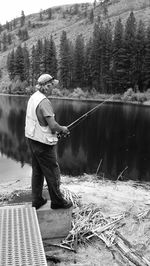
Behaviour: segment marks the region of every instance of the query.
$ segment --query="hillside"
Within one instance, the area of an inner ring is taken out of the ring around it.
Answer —
[[[11,31],[6,30],[6,25],[3,25],[3,29],[0,36],[2,42],[2,37],[5,32],[11,34],[12,38],[12,44],[8,46],[6,51],[0,51],[0,62],[2,74],[2,81],[8,80],[8,77],[6,69],[6,64],[7,56],[11,49],[17,47],[20,43],[24,43],[24,42],[20,40],[18,34],[18,30],[26,28],[30,37],[25,41],[25,42],[30,51],[32,47],[36,43],[38,39],[48,38],[52,35],[55,42],[58,54],[59,54],[59,49],[60,37],[63,30],[66,31],[68,38],[73,41],[76,39],[77,35],[81,34],[84,36],[85,42],[89,39],[93,32],[93,28],[94,24],[100,16],[103,20],[105,24],[108,20],[112,23],[112,27],[114,27],[116,21],[120,17],[124,24],[132,10],[137,20],[138,21],[142,19],[147,26],[149,22],[150,12],[150,0],[106,0],[94,2],[97,4],[78,4],[55,7],[42,11],[42,13],[37,13],[29,15],[25,17],[25,23],[23,27],[20,26],[20,18],[17,19],[16,26]],[[94,18],[91,23],[90,16],[92,9],[94,14]],[[48,17],[49,11],[51,11],[51,18]]]

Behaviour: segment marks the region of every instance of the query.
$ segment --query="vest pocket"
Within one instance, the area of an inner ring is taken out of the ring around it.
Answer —
[[[28,135],[32,137],[34,136],[35,129],[36,123],[34,120],[29,119],[28,118],[26,122],[26,126],[25,130],[27,134]]]
[[[50,145],[54,145],[57,144],[57,140],[58,142],[57,137],[55,137],[51,135],[52,136],[46,136],[45,138],[48,144],[49,143]]]

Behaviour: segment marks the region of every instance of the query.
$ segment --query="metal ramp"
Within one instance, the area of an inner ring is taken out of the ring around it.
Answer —
[[[0,266],[47,266],[47,264],[43,246],[39,225],[35,208],[27,205],[18,205],[14,206],[8,206],[0,208]]]

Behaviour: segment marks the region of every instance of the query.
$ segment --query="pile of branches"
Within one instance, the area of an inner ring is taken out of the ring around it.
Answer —
[[[92,244],[92,239],[98,239],[102,241],[110,250],[113,254],[117,252],[123,259],[135,265],[140,266],[150,266],[150,262],[135,250],[130,242],[120,233],[119,229],[125,225],[125,219],[128,215],[128,213],[121,213],[119,214],[106,216],[101,210],[101,209],[92,204],[88,205],[82,205],[74,209],[73,214],[72,228],[65,240],[62,241],[61,246],[76,253],[79,245],[82,244],[88,243]],[[147,211],[139,215],[145,215],[149,212]]]
[[[73,214],[72,229],[69,233],[65,240],[63,241],[63,245],[65,245],[71,248],[71,250],[72,250],[76,251],[78,244],[89,242],[89,240],[95,237],[100,239],[104,241],[108,247],[112,246],[113,244],[114,239],[115,235],[115,230],[124,224],[120,222],[124,219],[125,215],[126,214],[121,214],[117,215],[109,216],[106,217],[102,212],[100,208],[96,207],[95,207],[94,203],[89,205],[83,205],[74,209]]]
[[[128,212],[124,212],[119,214],[114,215],[106,215],[100,210],[102,209],[92,204],[86,205],[82,205],[79,197],[75,194],[64,188],[63,193],[65,198],[72,201],[74,205],[73,214],[72,224],[72,228],[68,235],[62,242],[59,246],[71,251],[76,252],[79,245],[87,243],[93,245],[92,239],[97,239],[102,241],[110,250],[113,254],[117,252],[123,259],[137,266],[150,266],[150,262],[135,250],[130,242],[120,233],[119,229],[125,225],[125,220],[129,214]],[[138,214],[136,218],[138,219],[145,218],[150,212],[150,210],[146,210]]]

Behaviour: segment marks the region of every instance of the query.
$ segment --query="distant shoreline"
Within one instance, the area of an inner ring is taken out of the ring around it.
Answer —
[[[108,96],[109,95],[105,95],[104,97],[103,95],[101,99],[100,96],[97,99],[93,98],[87,98],[67,97],[52,96],[48,96],[48,98],[53,99],[72,101],[87,102],[99,102],[114,103],[118,104],[135,105],[147,107],[150,106],[150,100],[145,101],[141,103],[142,102],[134,101],[117,100],[115,99],[109,100],[111,98],[113,98],[113,96],[108,97]],[[30,95],[24,94],[20,95],[16,94],[12,94],[0,93],[0,97],[1,95],[3,96],[20,97],[30,97]],[[107,100],[107,96],[108,98]],[[115,97],[115,94],[114,96]]]

